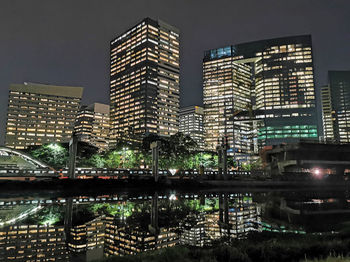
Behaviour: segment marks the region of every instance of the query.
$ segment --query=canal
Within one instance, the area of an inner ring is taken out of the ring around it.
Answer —
[[[283,236],[318,235],[338,236],[350,230],[350,193],[346,190],[286,190],[280,191],[251,191],[247,190],[225,191],[220,192],[210,191],[193,192],[171,191],[145,193],[139,192],[124,192],[93,195],[60,195],[56,193],[40,195],[30,193],[12,197],[0,196],[0,261],[98,261],[110,256],[118,256],[133,255],[147,251],[182,245],[196,247],[207,247],[219,241],[243,241],[253,234],[279,234]]]

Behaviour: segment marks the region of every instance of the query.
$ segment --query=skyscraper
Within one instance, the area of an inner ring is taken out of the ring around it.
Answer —
[[[338,143],[350,143],[350,71],[329,71],[328,76],[329,84],[326,86],[321,88],[322,112],[324,136],[326,140],[334,141]]]
[[[180,131],[184,134],[189,135],[197,144],[199,149],[204,149],[204,138],[203,119],[204,111],[203,113],[203,108],[198,106],[188,106],[190,107],[181,108],[180,111]]]
[[[6,137],[5,144],[9,147],[19,149],[24,149],[31,145],[39,145],[54,142],[68,142],[72,135],[74,124],[78,111],[83,91],[83,87],[77,87],[59,86],[28,83],[22,84],[14,84],[10,86],[8,107]]]
[[[335,111],[333,111],[332,103],[331,98],[331,90],[329,85],[328,85],[321,87],[321,97],[322,117],[323,130],[324,140],[327,141],[333,141],[335,140],[334,131],[334,125],[333,120],[334,122]]]
[[[163,136],[169,136],[178,132],[179,120],[179,30],[159,20],[157,21],[147,18],[138,24],[111,41],[110,98],[111,136],[113,140],[140,141],[142,137],[148,134],[157,134]]]
[[[246,110],[250,104],[252,79],[251,69],[250,65],[234,62],[231,57],[221,59],[216,59],[204,63],[203,77],[204,89],[203,93],[204,101],[204,118],[205,140],[205,144],[208,149],[215,150],[219,138],[226,137],[231,148],[234,148],[247,154],[250,154],[250,144],[246,143],[245,134],[250,128],[236,122],[234,127],[232,117],[234,112],[238,110]]]
[[[66,247],[66,237],[64,231],[64,226],[44,225],[33,225],[20,224],[16,225],[12,225],[0,228],[0,262],[9,261],[19,262],[26,261],[51,261],[64,262],[69,261],[69,253]]]
[[[238,140],[234,137],[250,145],[250,152],[256,152],[257,147],[285,142],[295,142],[302,138],[313,139],[317,138],[317,125],[313,71],[312,46],[311,35],[278,38],[241,44],[210,50],[205,52],[203,63],[204,77],[204,103],[206,140],[212,150],[216,138],[226,133],[231,140]],[[231,150],[236,151],[244,151],[242,146],[232,141]],[[229,129],[234,124],[235,135],[230,138]],[[218,106],[214,109],[210,105],[215,98]],[[212,127],[217,126],[216,131],[211,131]],[[244,73],[245,77],[237,80]],[[241,132],[241,135],[236,135],[236,132]],[[228,91],[219,91],[224,89]]]
[[[109,141],[109,131],[110,127],[109,120],[110,122],[109,113],[109,105],[99,103],[95,103],[90,105],[81,107],[78,113],[76,121],[75,130],[76,134],[80,137],[80,140],[90,143],[95,146],[102,150],[107,150]]]

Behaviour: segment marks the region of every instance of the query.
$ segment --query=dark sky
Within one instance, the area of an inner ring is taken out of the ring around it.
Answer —
[[[316,88],[326,83],[328,70],[350,70],[350,0],[193,0],[68,0],[20,0],[0,0],[0,142],[4,140],[9,83],[35,82],[62,85],[85,86],[83,103],[100,102],[109,103],[109,41],[146,17],[158,18],[179,28],[181,32],[181,84],[181,105],[184,106],[202,103],[202,60],[204,50],[215,48],[237,43],[292,35],[311,34],[313,39]]]

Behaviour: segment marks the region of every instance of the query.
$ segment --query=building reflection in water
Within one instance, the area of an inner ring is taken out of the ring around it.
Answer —
[[[64,231],[64,226],[30,225],[14,225],[0,230],[0,261],[68,261],[69,255],[66,247],[66,243]]]
[[[195,246],[204,246],[210,244],[212,240],[217,240],[223,238],[227,239],[229,238],[240,239],[245,238],[250,231],[261,231],[261,224],[260,209],[258,205],[252,201],[252,197],[249,195],[237,194],[232,199],[226,194],[222,194],[218,196],[219,208],[218,212],[214,209],[206,212],[202,212],[198,215],[193,214],[189,214],[185,221],[180,224],[182,226],[183,232],[180,236],[180,243]]]
[[[260,194],[259,203],[253,201],[253,195],[248,193],[195,194],[163,195],[156,193],[152,196],[146,195],[134,197],[118,196],[85,197],[32,200],[17,200],[10,199],[0,200],[0,261],[67,261],[71,260],[89,261],[115,255],[123,256],[173,246],[179,244],[202,247],[220,239],[245,239],[249,232],[268,230],[273,223],[291,223],[291,213],[302,218],[311,212],[310,207],[315,208],[313,202],[317,202],[317,214],[332,214],[349,213],[349,202],[339,196],[330,204],[328,195],[317,201],[315,196],[295,198],[296,194],[279,196],[272,196],[268,193]],[[272,213],[284,214],[288,212],[288,216],[280,216],[278,220]],[[321,213],[322,205],[329,211]],[[336,207],[336,211],[332,211],[332,205]]]

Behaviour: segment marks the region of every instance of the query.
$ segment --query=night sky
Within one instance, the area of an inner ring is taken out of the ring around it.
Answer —
[[[233,44],[278,37],[305,34],[312,34],[316,85],[316,89],[327,82],[327,70],[350,70],[350,0],[344,0],[208,0],[97,0],[93,1],[87,0],[40,0],[0,0],[0,145],[4,137],[9,84],[14,83],[33,82],[60,85],[84,86],[83,103],[109,102],[109,41],[116,37],[146,17],[158,18],[180,29],[181,94],[181,106],[198,104],[202,104],[202,58],[205,50]]]

